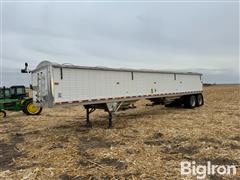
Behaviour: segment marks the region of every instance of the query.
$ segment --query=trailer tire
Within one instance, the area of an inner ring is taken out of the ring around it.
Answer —
[[[4,110],[0,110],[0,118],[5,118],[6,116],[6,112]]]
[[[191,108],[191,109],[196,107],[196,102],[197,104],[196,100],[196,96],[194,95],[188,95],[190,96],[186,96],[184,99],[184,103],[185,107],[190,108]]]
[[[200,106],[204,105],[204,99],[202,94],[197,94],[196,97],[196,106]]]
[[[26,115],[39,115],[41,113],[42,109],[42,107],[35,106],[34,107],[33,102],[32,100],[28,100],[24,103],[23,108],[22,112],[23,111]]]

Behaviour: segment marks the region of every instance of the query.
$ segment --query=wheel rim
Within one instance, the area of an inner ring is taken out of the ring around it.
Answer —
[[[194,96],[192,96],[191,99],[191,105],[193,108],[196,104],[196,100]]]
[[[202,96],[200,94],[198,97],[198,104],[201,105],[202,105]]]
[[[5,113],[2,111],[0,111],[0,117],[3,118],[5,117]]]
[[[28,112],[32,114],[35,114],[39,112],[40,111],[40,107],[34,105],[33,103],[29,103],[27,107]]]

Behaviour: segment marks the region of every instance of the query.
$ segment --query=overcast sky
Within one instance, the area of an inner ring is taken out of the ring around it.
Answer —
[[[24,84],[28,84],[28,78],[26,74],[22,75],[18,73],[26,61],[33,70],[40,61],[47,60],[60,63],[70,63],[80,65],[97,66],[139,68],[182,70],[183,71],[195,71],[204,73],[204,82],[229,83],[239,83],[239,3],[235,2],[180,2],[176,3],[156,2],[128,2],[122,3],[116,2],[86,3],[28,3],[3,2],[2,11],[2,35],[3,85]]]

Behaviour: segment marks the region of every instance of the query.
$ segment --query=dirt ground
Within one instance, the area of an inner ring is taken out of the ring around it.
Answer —
[[[0,121],[0,179],[94,179],[195,179],[195,177],[180,176],[180,161],[195,161],[199,164],[206,164],[207,160],[219,165],[233,164],[238,165],[237,175],[231,178],[240,178],[240,113],[239,109],[240,105],[240,86],[212,86],[204,88],[205,105],[199,108],[192,109],[176,108],[169,108],[159,105],[151,107],[146,105],[149,101],[141,100],[136,104],[137,108],[117,113],[113,116],[113,129],[107,129],[107,113],[100,111],[95,111],[91,116],[91,120],[93,124],[92,128],[85,126],[85,113],[84,109],[78,106],[72,107],[62,107],[51,109],[44,109],[40,116],[27,116],[20,112],[8,112],[8,117]],[[207,177],[209,179],[229,179],[229,176],[212,175]]]

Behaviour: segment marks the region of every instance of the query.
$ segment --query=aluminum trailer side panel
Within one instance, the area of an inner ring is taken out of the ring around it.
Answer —
[[[32,72],[34,90],[33,93],[33,98],[34,102],[40,102],[43,106],[46,105],[50,106],[66,102],[83,102],[92,101],[96,102],[99,101],[104,102],[105,100],[109,100],[117,98],[130,98],[158,96],[166,94],[174,94],[178,93],[182,95],[183,93],[189,94],[202,91],[201,74],[189,74],[171,72],[167,73],[140,71],[115,70],[91,68],[76,68],[69,66],[54,66],[50,64],[45,64],[47,65],[38,68]]]
[[[201,83],[199,75],[178,75],[170,74],[148,73],[139,73],[108,71],[94,70],[76,69],[62,68],[62,70],[59,68],[53,68],[54,92],[54,103],[73,101],[91,100],[95,99],[98,100],[103,99],[133,96],[149,95],[153,95],[167,93],[174,93],[194,91],[201,91]],[[176,76],[176,80],[174,79]]]

